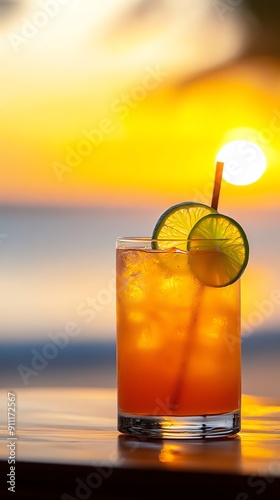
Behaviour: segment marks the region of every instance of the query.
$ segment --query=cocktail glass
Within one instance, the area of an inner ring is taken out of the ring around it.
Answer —
[[[240,431],[241,371],[240,310],[240,279],[225,287],[207,286],[200,282],[192,271],[197,266],[207,269],[209,252],[188,252],[188,241],[182,241],[181,247],[186,251],[176,249],[169,240],[166,250],[156,250],[150,237],[117,238],[117,381],[118,403],[118,429],[121,433],[159,438],[191,438],[214,437],[235,434]]]

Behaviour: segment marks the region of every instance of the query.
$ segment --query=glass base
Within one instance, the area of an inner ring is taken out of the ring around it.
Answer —
[[[141,416],[131,415],[123,413],[119,413],[118,418],[118,431],[122,433],[137,436],[144,436],[154,438],[190,439],[191,438],[213,438],[237,434],[240,430],[240,410],[235,412],[216,415],[190,416]]]

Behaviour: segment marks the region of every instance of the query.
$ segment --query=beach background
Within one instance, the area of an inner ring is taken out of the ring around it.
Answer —
[[[172,204],[190,200],[210,204],[214,180],[216,155],[223,144],[236,139],[251,140],[263,149],[267,159],[267,170],[261,179],[252,185],[236,187],[223,182],[218,209],[242,224],[250,243],[250,261],[242,280],[242,380],[244,393],[265,396],[279,396],[280,361],[280,263],[279,259],[280,175],[280,78],[279,45],[275,23],[280,7],[271,0],[262,7],[261,2],[169,1],[105,1],[13,0],[0,3],[1,114],[0,131],[0,386],[10,388],[44,386],[87,386],[112,387],[116,386],[115,367],[115,241],[118,236],[150,235],[159,216]]]

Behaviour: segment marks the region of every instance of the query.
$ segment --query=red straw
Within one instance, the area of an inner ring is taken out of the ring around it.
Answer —
[[[219,198],[220,191],[222,178],[224,163],[222,162],[217,162],[216,165],[216,169],[214,187],[212,200],[211,207],[216,210],[217,210]]]

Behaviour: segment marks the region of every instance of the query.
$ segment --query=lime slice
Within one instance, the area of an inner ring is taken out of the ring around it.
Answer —
[[[186,242],[193,227],[200,219],[208,214],[217,213],[215,209],[203,204],[194,202],[183,202],[170,207],[162,214],[157,222],[152,235],[152,239],[157,240],[170,240],[168,241],[152,241],[152,248],[156,249],[165,250],[174,247],[186,251]]]
[[[218,214],[211,214],[205,216],[196,223],[189,235],[189,240],[187,246],[189,253],[189,261],[192,272],[199,280],[203,284],[213,287],[223,287],[232,284],[240,278],[244,271],[247,265],[249,257],[249,244],[245,233],[241,226],[233,219],[224,215]]]

